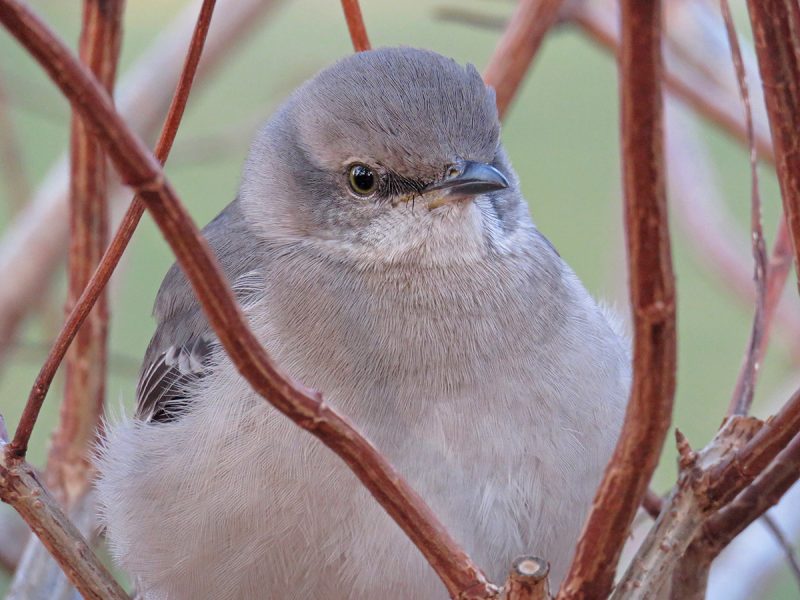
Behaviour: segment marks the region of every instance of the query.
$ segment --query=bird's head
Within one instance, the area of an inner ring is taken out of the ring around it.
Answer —
[[[527,214],[519,195],[517,180],[499,141],[500,128],[492,89],[487,88],[474,66],[462,67],[452,60],[428,51],[406,48],[386,48],[354,54],[329,67],[297,90],[255,139],[247,162],[240,194],[246,212],[264,236],[275,238],[311,238],[341,242],[342,247],[396,258],[435,246],[440,250],[449,244],[483,244],[497,242]]]

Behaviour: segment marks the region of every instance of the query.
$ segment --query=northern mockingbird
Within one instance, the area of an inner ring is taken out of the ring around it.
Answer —
[[[551,561],[554,582],[563,577],[597,485],[618,436],[631,377],[628,344],[532,222],[517,177],[502,146],[494,96],[474,68],[421,49],[393,48],[359,53],[339,61],[299,88],[256,136],[245,165],[238,196],[204,230],[257,335],[276,362],[294,378],[324,393],[329,403],[351,418],[422,496],[489,577],[502,582],[515,556],[532,553]],[[446,591],[414,546],[334,454],[267,404],[249,388],[220,348],[179,266],[170,268],[154,305],[158,326],[143,362],[136,417],[110,426],[100,452],[98,490],[113,555],[148,599],[280,599],[443,598]]]

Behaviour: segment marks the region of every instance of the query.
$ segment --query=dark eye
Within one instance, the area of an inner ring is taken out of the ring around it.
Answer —
[[[377,182],[377,177],[371,168],[363,164],[354,164],[349,169],[348,178],[349,176],[349,184],[352,190],[357,194],[363,196],[369,195],[376,190]]]

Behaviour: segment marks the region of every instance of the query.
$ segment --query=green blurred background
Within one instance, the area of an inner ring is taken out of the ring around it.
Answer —
[[[616,69],[614,59],[572,30],[563,27],[548,38],[506,121],[503,136],[536,222],[595,295],[611,300],[625,311],[625,271],[622,246]],[[194,91],[167,173],[197,222],[204,224],[234,197],[249,134],[219,136],[225,132],[245,132],[257,121],[267,117],[288,92],[323,66],[352,51],[338,1],[298,0],[286,3],[244,40],[213,78]],[[679,228],[675,228],[674,247],[679,299],[679,364],[677,401],[674,422],[696,446],[702,446],[716,431],[730,396],[749,333],[752,308],[729,293],[698,261]],[[151,305],[160,280],[172,260],[169,249],[147,215],[128,252],[113,292],[111,308],[111,372],[107,394],[112,415],[131,408],[138,362],[152,333]],[[67,147],[68,106],[38,68],[4,32],[0,36],[0,73],[10,98],[14,126],[23,143],[26,177],[36,183]],[[410,45],[428,48],[484,68],[500,32],[443,22],[433,15],[447,2],[361,0],[370,36],[374,45]],[[0,375],[0,411],[13,429],[58,319],[64,296],[63,272],[53,288],[55,317],[29,319],[20,346]],[[724,198],[745,227],[749,208],[749,174],[745,150],[706,125],[701,129],[719,170]],[[121,73],[132,63],[184,4],[183,0],[130,0],[126,11]],[[784,341],[777,337],[765,362],[758,390],[755,412],[784,387],[793,370]],[[32,4],[74,48],[80,22],[78,3],[38,0]],[[41,465],[56,417],[61,384],[52,389],[31,443],[31,460]],[[772,170],[765,167],[760,170],[766,229],[771,242],[780,199]],[[653,486],[664,492],[675,478],[674,452],[671,437]],[[785,569],[768,594],[769,598],[798,598],[797,588]],[[512,6],[506,3],[471,0],[460,5],[498,16],[509,16]],[[0,180],[0,208],[4,225],[11,219],[5,189]],[[6,584],[0,575],[0,594]]]

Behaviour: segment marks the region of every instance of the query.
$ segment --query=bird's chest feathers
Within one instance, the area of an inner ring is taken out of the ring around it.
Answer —
[[[266,297],[260,325],[265,342],[281,364],[306,384],[327,390],[347,381],[349,385],[372,386],[386,394],[392,386],[408,386],[434,394],[473,384],[493,368],[495,377],[506,356],[531,344],[536,336],[531,330],[533,290],[528,290],[501,265],[480,264],[456,268],[422,269],[412,266],[358,270],[345,267],[316,269],[309,264],[272,278]]]

